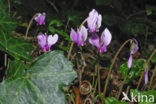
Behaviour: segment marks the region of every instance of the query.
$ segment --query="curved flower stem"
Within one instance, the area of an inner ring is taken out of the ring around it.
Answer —
[[[28,33],[31,26],[33,22],[33,20],[36,16],[38,13],[36,13],[31,19],[27,27],[25,35],[25,41],[27,39]]]
[[[82,26],[86,23],[88,18],[86,18],[81,24],[79,27],[80,30]]]
[[[132,40],[134,39],[130,39],[126,41],[121,45],[121,46],[116,53],[114,57],[111,65],[109,71],[106,81],[106,83],[104,87],[104,88],[103,92],[104,90],[103,95],[102,103],[104,103],[104,99],[105,97],[106,91],[108,84],[109,79],[111,74],[112,69],[116,59],[117,59],[117,55],[118,56],[120,52],[126,44]]]
[[[68,52],[67,58],[69,59],[71,54],[71,52],[74,44],[73,41]],[[81,28],[87,20],[87,17],[81,24],[79,27],[80,30]]]
[[[70,48],[68,52],[67,58],[69,59],[71,54],[72,49],[74,44],[74,42],[72,42]]]
[[[126,81],[128,75],[127,74],[123,81],[119,90],[119,92],[116,97],[117,99],[118,100],[122,91],[124,85]]]
[[[144,71],[143,71],[140,77],[138,85],[136,89],[139,89],[139,87],[143,78],[144,74]],[[150,62],[153,56],[156,52],[156,48],[152,53],[148,59],[147,64],[147,66]],[[153,80],[152,78],[151,80]],[[151,83],[151,82],[150,81],[150,83]]]
[[[152,76],[150,80],[150,83],[148,87],[148,91],[151,87],[152,83],[154,77],[156,73],[156,67],[155,65],[154,70]]]
[[[99,61],[97,65],[98,78],[98,93],[101,94],[101,84],[100,81],[101,83],[100,78],[100,70]]]

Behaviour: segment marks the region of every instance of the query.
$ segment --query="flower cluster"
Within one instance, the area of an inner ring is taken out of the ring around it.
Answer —
[[[56,33],[54,36],[50,35],[48,36],[45,32],[45,34],[40,33],[37,37],[38,41],[39,46],[40,45],[42,51],[50,51],[51,46],[55,44],[58,40],[58,36]]]
[[[41,33],[37,36],[38,42],[38,43],[40,46],[42,51],[45,52],[46,51],[50,51],[51,46],[55,44],[58,40],[58,36],[56,33],[54,36]],[[46,14],[44,13],[40,14],[42,13],[38,13],[37,16],[36,15],[34,19],[37,23],[37,25],[44,25],[45,23],[45,18]]]
[[[92,35],[90,39],[89,38],[89,43],[94,46],[97,47],[98,51],[101,52],[106,52],[107,48],[107,47],[110,43],[112,38],[112,36],[110,32],[107,28],[102,32],[101,39],[99,39],[99,37],[97,33],[98,32],[100,27],[101,27],[102,17],[94,8],[89,14],[89,16],[87,18],[88,30],[85,26],[81,26],[79,30],[78,28],[76,33],[74,30],[75,29],[71,29],[70,37],[72,41],[78,45],[79,46],[83,46],[87,43],[86,42],[88,36],[88,32],[90,32]]]

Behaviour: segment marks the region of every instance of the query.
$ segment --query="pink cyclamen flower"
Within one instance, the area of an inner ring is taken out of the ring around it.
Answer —
[[[92,45],[97,47],[99,52],[106,52],[107,51],[107,47],[110,43],[112,38],[112,36],[109,30],[107,28],[102,32],[101,39],[102,40],[100,40],[98,35],[95,33],[93,33],[91,38],[89,40],[90,44],[92,44]]]
[[[102,20],[102,16],[99,14],[98,13],[94,8],[89,14],[88,18],[87,19],[88,26],[89,32],[95,32],[99,31],[99,29],[101,25]]]
[[[51,46],[55,44],[58,40],[58,36],[56,33],[53,37],[52,35],[47,36],[46,32],[45,34],[40,34],[37,36],[38,42],[39,46],[40,44],[41,50],[45,52],[46,51],[50,51]]]
[[[37,23],[37,25],[41,25],[45,24],[45,18],[46,14],[44,13],[40,14],[42,13],[38,13],[36,17],[34,18]]]
[[[145,77],[144,81],[145,79],[145,84],[148,84],[148,71],[147,69],[144,73],[144,79]]]
[[[128,68],[131,68],[132,65],[133,55],[134,54],[138,51],[139,47],[138,48],[138,43],[136,39],[134,39],[134,40],[129,43],[131,43],[130,54],[128,61]]]
[[[71,29],[70,37],[73,42],[76,43],[77,43],[78,46],[84,46],[86,44],[86,40],[88,35],[87,30],[83,25],[80,30],[78,28],[76,33],[74,29]]]

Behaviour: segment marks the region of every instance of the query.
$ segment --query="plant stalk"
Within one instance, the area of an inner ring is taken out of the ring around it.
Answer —
[[[148,59],[147,64],[148,66],[153,56],[156,52],[156,48],[152,53]],[[140,85],[144,75],[144,73],[143,71],[140,77],[138,85],[136,89],[139,89]]]
[[[104,103],[104,99],[105,97],[106,91],[108,84],[109,79],[111,74],[112,69],[116,59],[117,59],[117,55],[118,56],[120,52],[126,44],[132,40],[134,39],[130,39],[126,41],[125,41],[118,50],[113,59],[112,63],[110,67],[109,72],[107,77],[105,87],[104,85],[103,96],[102,103]]]

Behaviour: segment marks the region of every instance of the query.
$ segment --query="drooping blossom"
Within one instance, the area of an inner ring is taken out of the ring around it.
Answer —
[[[87,17],[87,21],[89,32],[98,32],[101,25],[102,20],[102,16],[99,14],[98,13],[94,8],[89,14],[88,19]]]
[[[99,52],[106,52],[107,51],[107,47],[110,43],[112,38],[112,36],[109,30],[107,28],[102,32],[101,39],[99,39],[99,36],[95,33],[93,33],[91,38],[89,40],[90,44],[92,44],[92,45],[97,47]]]
[[[82,26],[79,31],[79,29],[77,29],[77,33],[74,29],[71,29],[70,37],[72,41],[78,45],[79,46],[84,46],[86,44],[86,40],[88,35],[86,27]]]
[[[133,41],[130,41],[131,46],[130,49],[130,55],[128,61],[128,68],[131,68],[132,65],[133,55],[134,54],[138,51],[139,47],[138,48],[138,43],[136,39],[133,39]]]
[[[34,18],[37,23],[37,25],[44,25],[45,23],[45,18],[46,14],[44,13],[40,14],[42,13],[38,13],[36,17]]]
[[[145,79],[144,78],[145,82],[146,86],[148,83],[148,71],[147,69],[144,73],[144,77]]]
[[[51,46],[55,44],[58,40],[58,36],[56,33],[54,36],[50,35],[48,36],[45,32],[45,34],[40,33],[42,34],[40,34],[37,36],[38,42],[39,46],[40,44],[41,50],[45,52],[46,51],[50,51]]]

